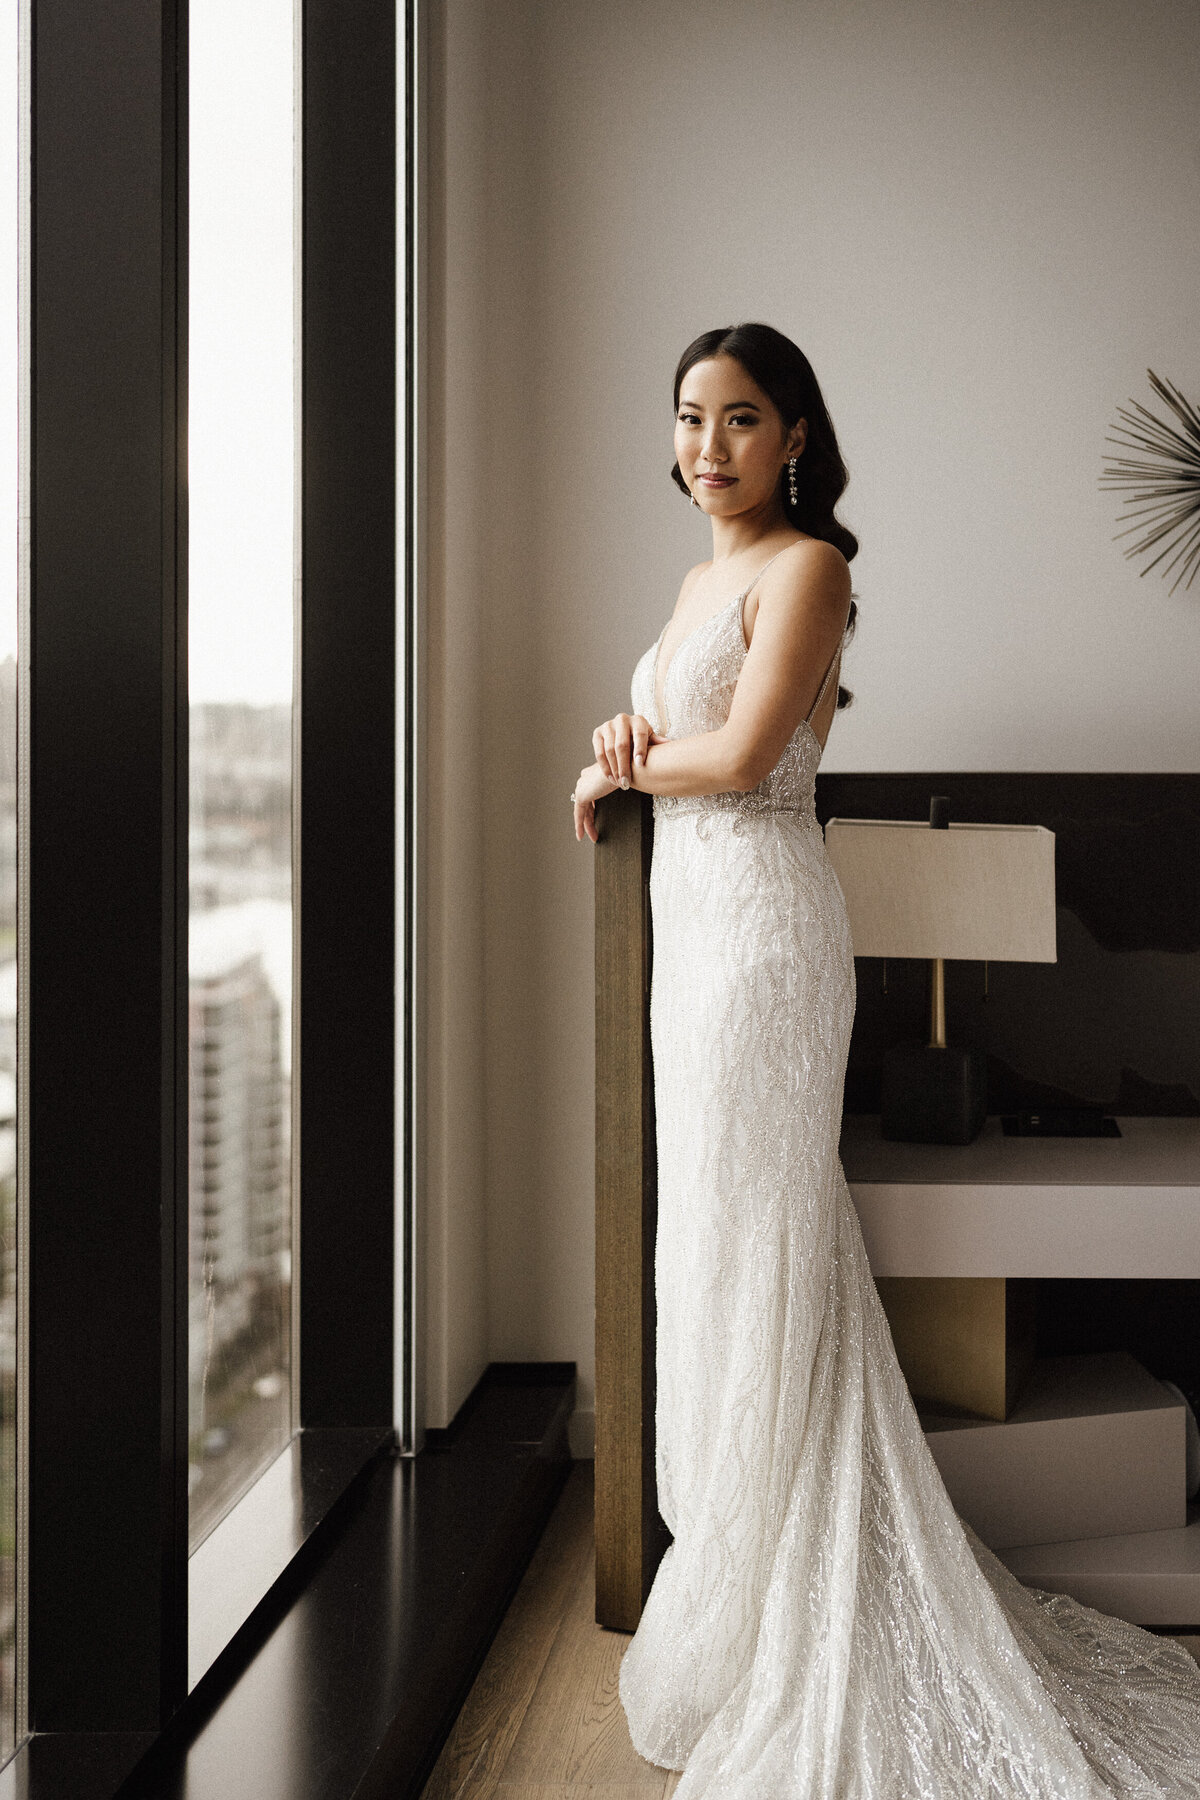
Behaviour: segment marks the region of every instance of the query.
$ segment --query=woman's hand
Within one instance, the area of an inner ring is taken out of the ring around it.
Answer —
[[[640,714],[630,715],[622,713],[598,727],[593,734],[593,749],[598,762],[605,767],[615,783],[626,789],[631,783],[633,763],[644,763],[649,744],[664,741],[652,728],[646,718]]]
[[[618,784],[608,775],[607,768],[598,761],[582,769],[573,794],[575,831],[577,840],[581,841],[585,834],[595,844],[598,840],[598,833],[595,821],[595,804],[597,800],[612,792]]]

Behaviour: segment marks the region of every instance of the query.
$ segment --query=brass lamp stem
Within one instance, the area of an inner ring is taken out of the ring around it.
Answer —
[[[931,959],[930,972],[930,1034],[929,1047],[946,1048],[945,998],[944,960],[938,957]]]

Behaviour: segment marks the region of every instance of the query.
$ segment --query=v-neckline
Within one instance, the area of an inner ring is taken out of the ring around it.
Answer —
[[[669,721],[666,709],[666,685],[672,667],[683,645],[705,627],[721,617],[733,605],[745,600],[749,587],[734,596],[723,606],[700,621],[680,638],[674,647],[662,676],[662,702],[660,707],[658,679],[658,666],[663,640],[672,620],[667,620],[654,647],[655,652],[652,674],[652,691],[656,713],[664,726],[664,730],[669,730]]]

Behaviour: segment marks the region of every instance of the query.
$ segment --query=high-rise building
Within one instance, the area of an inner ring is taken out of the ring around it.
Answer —
[[[193,1326],[190,1362],[192,1428],[205,1423],[204,1386],[222,1371],[230,1378],[235,1374],[238,1340],[253,1338],[258,1299],[277,1307],[279,1291],[288,1276],[288,1117],[279,1002],[266,976],[261,953],[248,950],[234,930],[223,947],[220,932],[209,930],[201,969],[193,968],[190,983],[190,1295]],[[216,926],[220,915],[209,914],[206,924]]]

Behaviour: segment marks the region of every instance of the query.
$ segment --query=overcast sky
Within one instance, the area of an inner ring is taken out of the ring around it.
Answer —
[[[189,625],[192,700],[287,701],[292,690],[294,432],[293,428],[294,212],[293,0],[195,0],[190,9],[190,220]]]
[[[294,194],[293,173],[293,0],[194,0],[191,10],[190,652],[192,698],[198,700],[288,701],[292,690]],[[16,648],[18,158],[17,154],[17,0],[0,0],[0,322],[0,570],[0,657]]]

